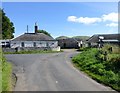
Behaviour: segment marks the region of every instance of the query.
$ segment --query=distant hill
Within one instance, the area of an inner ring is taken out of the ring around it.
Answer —
[[[73,38],[77,38],[82,40],[85,41],[91,37],[89,36],[76,36],[70,37],[64,36],[60,36],[55,39],[57,40],[62,39]]]
[[[70,37],[64,36],[60,36],[56,38],[57,40],[62,39],[66,39]]]
[[[71,38],[78,38],[83,40],[84,41],[90,38],[90,36],[75,36]]]

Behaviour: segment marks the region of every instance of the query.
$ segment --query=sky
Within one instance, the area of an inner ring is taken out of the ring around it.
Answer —
[[[95,34],[111,34],[118,33],[118,3],[116,2],[3,2],[2,4],[2,8],[4,8],[4,11],[6,14],[14,24],[15,28],[15,34],[14,32],[15,37],[27,32],[27,24],[29,28],[29,32],[32,33],[34,32],[34,27],[36,21],[40,30],[45,30],[47,31],[55,38],[59,36],[70,36],[68,37],[77,36],[91,36]]]
[[[119,2],[119,0],[1,0],[4,2]]]

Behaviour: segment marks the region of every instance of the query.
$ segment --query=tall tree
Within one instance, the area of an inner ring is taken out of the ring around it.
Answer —
[[[2,11],[0,8],[0,12],[2,13],[2,38],[5,39],[10,39],[14,38],[14,34],[13,36],[14,31],[15,27],[14,29],[14,25],[6,15],[4,11],[3,12],[3,8]]]
[[[0,8],[0,41],[2,38],[2,12]]]
[[[43,33],[51,37],[50,33],[46,32],[48,31],[43,30],[39,30],[36,32],[41,33]]]

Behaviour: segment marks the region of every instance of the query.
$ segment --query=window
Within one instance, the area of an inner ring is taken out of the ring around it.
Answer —
[[[24,42],[23,43],[22,41],[21,46],[24,47]]]
[[[51,44],[54,45],[54,43]]]
[[[5,44],[5,42],[2,42],[2,44]]]
[[[35,43],[34,41],[33,46],[36,47],[36,42]]]
[[[46,46],[47,47],[49,47],[49,43],[47,41]]]
[[[8,43],[10,42],[5,42]]]

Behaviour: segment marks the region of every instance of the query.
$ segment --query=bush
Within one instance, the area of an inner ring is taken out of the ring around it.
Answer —
[[[89,47],[81,47],[80,46],[79,51],[86,51],[90,49]]]
[[[115,86],[118,86],[118,82],[120,82],[119,79],[119,77],[117,73],[116,75],[113,71],[109,70],[111,71],[106,71],[104,77],[103,81],[107,84],[111,86],[115,84],[117,85]]]
[[[104,54],[102,50],[99,50],[95,55],[96,59],[102,61],[104,60]]]
[[[104,44],[104,46],[102,48],[103,52],[104,51],[110,52],[110,48],[113,46],[110,44]]]
[[[109,44],[105,44],[103,48],[101,49],[104,51],[108,51],[106,52],[111,53],[120,54],[120,47],[117,45]]]
[[[115,57],[117,58],[112,58],[109,62],[109,64],[113,70],[118,71],[120,71],[120,57]]]

